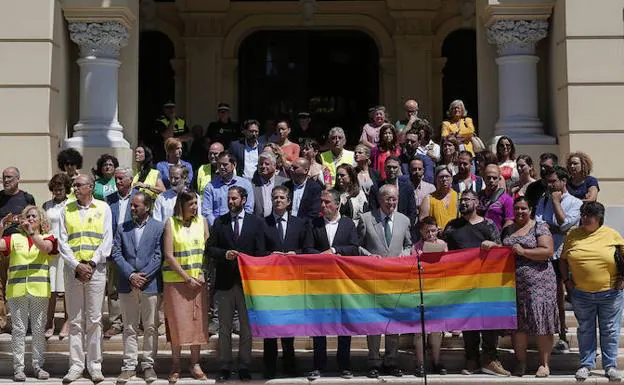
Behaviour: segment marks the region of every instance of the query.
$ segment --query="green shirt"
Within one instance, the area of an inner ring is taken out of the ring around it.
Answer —
[[[117,191],[116,183],[114,178],[107,180],[103,178],[100,178],[95,181],[95,187],[93,193],[94,197],[99,200],[106,201],[107,196]]]

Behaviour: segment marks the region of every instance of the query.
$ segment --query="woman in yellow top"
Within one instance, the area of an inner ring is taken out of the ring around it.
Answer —
[[[135,169],[137,173],[134,177],[133,182],[133,188],[137,188],[141,191],[148,194],[153,198],[166,190],[163,182],[160,177],[159,171],[154,168],[153,159],[153,152],[147,147],[139,146],[135,148]]]
[[[163,247],[165,259],[162,270],[163,280],[163,289],[164,311],[167,329],[167,338],[172,347],[172,366],[168,381],[173,384],[180,379],[180,355],[182,346],[190,346],[191,354],[190,373],[194,379],[203,380],[207,378],[199,364],[200,356],[200,345],[208,343],[208,312],[209,306],[207,285],[202,269],[205,243],[209,235],[207,222],[198,212],[197,193],[185,190],[178,194],[177,200],[174,208],[174,216],[168,219],[165,225],[163,237]]]
[[[610,381],[621,381],[622,374],[616,369],[619,343],[621,318],[624,299],[622,272],[618,268],[614,255],[617,247],[621,250],[624,245],[624,239],[616,230],[604,225],[605,207],[597,202],[586,202],[581,207],[581,226],[571,230],[565,240],[560,262],[560,268],[564,283],[570,294],[575,316],[579,324],[577,331],[581,366],[576,373],[576,380],[584,380],[588,378],[590,370],[594,368],[597,348],[596,327],[599,328],[602,357],[602,365]]]
[[[9,257],[9,265],[6,290],[6,296],[12,317],[12,340],[11,344],[13,359],[14,381],[22,382],[26,380],[24,360],[25,338],[29,320],[32,336],[32,366],[35,377],[39,379],[49,379],[49,373],[43,369],[46,344],[45,330],[48,304],[50,293],[49,260],[52,254],[57,254],[57,241],[52,235],[46,234],[50,229],[50,225],[43,211],[36,206],[28,205],[18,217],[10,214],[0,220],[0,235],[12,223],[19,223],[20,232],[0,238],[0,251],[3,258]]]
[[[447,113],[449,120],[442,122],[442,137],[454,136],[460,144],[460,151],[465,150],[470,152],[474,155],[472,142],[472,138],[475,133],[475,128],[472,119],[468,117],[463,101],[458,99],[451,102]]]
[[[435,219],[440,229],[444,229],[448,222],[458,217],[458,195],[456,191],[451,188],[452,184],[452,173],[445,165],[436,167],[434,180],[436,187],[436,191],[424,198],[421,207],[421,211],[419,217],[421,220],[430,216]]]

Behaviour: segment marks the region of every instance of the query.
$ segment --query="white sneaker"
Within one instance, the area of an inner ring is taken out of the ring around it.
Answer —
[[[101,370],[97,369],[96,370],[92,370],[90,373],[91,379],[95,384],[102,382],[105,378]]]
[[[622,381],[622,376],[621,372],[616,369],[615,367],[612,367],[605,370],[605,375],[609,380],[611,382],[618,382]]]
[[[64,376],[62,380],[63,384],[68,384],[82,378],[83,376],[83,371],[79,370],[74,370],[70,369],[68,373]]]
[[[589,368],[585,367],[582,367],[578,369],[575,375],[576,380],[578,381],[582,381],[586,380],[590,376],[590,372]]]

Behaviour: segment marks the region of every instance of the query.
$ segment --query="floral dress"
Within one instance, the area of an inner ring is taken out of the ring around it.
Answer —
[[[518,322],[517,331],[525,332],[530,335],[551,335],[559,332],[559,315],[556,294],[557,296],[556,277],[552,264],[549,260],[543,261],[536,261],[520,256],[516,256],[517,318]],[[503,229],[503,244],[508,247],[517,244],[527,249],[537,248],[537,237],[550,234],[547,223],[539,222],[532,227],[527,234],[520,236],[510,234],[513,227],[509,226]]]

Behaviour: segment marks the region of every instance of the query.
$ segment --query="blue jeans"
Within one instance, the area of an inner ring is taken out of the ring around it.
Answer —
[[[617,366],[617,358],[619,342],[621,314],[624,303],[624,291],[611,289],[606,291],[591,293],[574,289],[571,296],[574,313],[579,325],[577,332],[579,344],[580,360],[581,366],[592,369],[595,365],[597,344],[596,331],[596,317],[598,320],[602,358],[602,365],[605,370]]]

